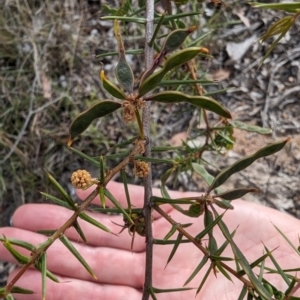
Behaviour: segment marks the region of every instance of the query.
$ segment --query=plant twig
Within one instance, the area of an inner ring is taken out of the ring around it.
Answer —
[[[151,165],[149,165],[149,172],[148,176],[144,179],[144,202],[143,213],[145,220],[146,248],[145,275],[144,288],[143,293],[142,300],[148,300],[150,295],[149,289],[152,285],[152,276],[153,254],[153,246],[152,223],[151,210],[152,182],[152,178]],[[154,0],[146,0],[146,21],[145,44],[145,69],[147,70],[152,67],[153,60],[153,56],[154,52],[153,48],[149,46],[154,30]],[[146,102],[143,108],[143,125],[144,133],[147,139],[144,156],[151,156],[150,126],[150,107],[151,103],[147,101]]]

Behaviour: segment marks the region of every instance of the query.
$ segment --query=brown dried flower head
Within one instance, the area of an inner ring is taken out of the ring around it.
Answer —
[[[126,123],[133,122],[131,121],[135,120],[135,113],[136,109],[134,105],[129,101],[126,100],[122,102],[122,106],[124,110],[124,120]]]
[[[141,178],[147,177],[149,173],[149,168],[150,170],[148,163],[144,161],[136,160],[134,162],[134,174],[139,177],[143,177]]]
[[[71,183],[78,189],[84,189],[88,187],[92,182],[92,178],[90,173],[85,170],[78,170],[74,172],[73,173],[71,177]]]

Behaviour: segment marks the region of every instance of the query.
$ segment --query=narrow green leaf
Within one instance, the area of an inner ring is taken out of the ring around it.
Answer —
[[[5,298],[5,300],[14,300],[14,298],[12,294],[8,294]]]
[[[216,253],[218,253],[218,251],[214,252],[217,254],[213,255],[209,255],[209,257],[215,261],[215,260],[222,261],[234,261],[235,259],[230,257],[226,257],[220,256]]]
[[[289,137],[288,139],[268,145],[259,150],[255,153],[253,155],[249,155],[239,160],[232,165],[226,168],[218,174],[215,178],[213,182],[208,190],[208,193],[222,184],[232,175],[246,168],[250,165],[256,160],[262,157],[265,157],[273,154],[281,150],[290,139]]]
[[[176,242],[176,240],[164,240],[154,239],[153,242],[153,244],[162,245],[169,245],[173,244],[173,246]],[[186,243],[191,243],[191,241],[186,239],[187,240],[181,240],[181,244]]]
[[[285,273],[280,266],[267,247],[264,244],[264,247],[266,251],[269,255],[270,258],[272,262],[276,268],[278,272],[281,276],[288,286],[289,286],[291,282],[287,275]]]
[[[165,268],[167,267],[167,266],[174,256],[180,244],[183,237],[184,236],[180,233],[179,232],[176,240],[176,243],[175,243],[173,248],[167,261]]]
[[[99,160],[100,168],[100,182],[103,184],[105,181],[105,168],[104,159],[102,155],[101,155]],[[103,207],[105,207],[105,203],[104,205],[102,204]]]
[[[300,252],[294,245],[287,237],[277,226],[272,223],[275,228],[280,234],[287,242],[295,251],[300,257]]]
[[[56,276],[52,273],[50,271],[46,270],[46,274],[48,278],[49,278],[53,281],[58,283],[60,282]],[[35,264],[35,268],[41,272],[42,271],[41,264],[40,262],[39,262]]]
[[[261,263],[265,261],[265,259],[270,255],[268,254],[269,253],[265,254],[260,257],[250,264],[251,269],[253,269],[253,268],[258,266]],[[244,276],[246,274],[244,270],[240,270],[239,272],[239,276]]]
[[[22,254],[13,247],[9,240],[4,237],[3,245],[11,254],[16,260],[18,262],[21,264],[26,264],[30,262],[31,258]]]
[[[221,220],[225,213],[224,211],[222,214],[215,218],[215,220],[205,227],[203,231],[202,231],[197,235],[196,235],[195,239],[198,240],[200,240],[207,234],[211,231],[213,227],[217,225]]]
[[[72,147],[68,147],[68,149],[75,153],[87,161],[91,163],[95,166],[99,168],[100,165],[99,160],[89,156],[82,152]]]
[[[226,278],[230,281],[232,282],[232,280],[230,276],[226,270],[222,267],[218,260],[214,260],[214,262],[217,267],[224,276]]]
[[[196,292],[196,295],[199,293],[204,284],[208,277],[210,273],[213,269],[213,268],[212,264],[211,264],[204,276]]]
[[[200,262],[196,268],[186,281],[183,286],[186,286],[189,282],[193,280],[194,278],[199,272],[206,263],[208,260],[208,256],[203,256],[202,260]]]
[[[41,264],[41,268],[42,282],[42,300],[45,300],[46,298],[46,289],[47,271],[47,265],[46,254],[44,251],[41,255],[40,259],[39,259]]]
[[[165,241],[169,239],[176,231],[178,226],[176,225],[172,225],[171,229],[170,230],[163,239]]]
[[[150,47],[153,47],[154,43],[160,28],[161,28],[162,25],[165,17],[167,13],[168,12],[164,12],[161,16],[159,21],[156,27],[155,28],[154,32],[150,41],[149,44]]]
[[[153,287],[154,292],[157,293],[168,293],[173,292],[186,291],[194,289],[195,288],[181,288],[165,289],[160,289]]]
[[[203,109],[211,111],[223,117],[227,118],[231,118],[231,116],[230,112],[219,103],[215,100],[209,97],[201,96],[190,96],[186,94],[176,91],[166,91],[150,95],[149,97],[145,98],[145,100],[149,100],[154,101],[165,103],[173,103],[186,102]]]
[[[46,198],[51,200],[57,204],[66,208],[70,209],[74,209],[73,206],[71,208],[70,205],[68,203],[62,200],[55,197],[50,194],[42,192],[40,192],[40,194],[46,197]]]
[[[106,208],[106,203],[105,198],[104,187],[102,186],[100,186],[99,191],[99,196],[101,204],[104,209]]]
[[[219,255],[220,256],[227,247],[229,243],[228,240],[225,240],[223,244],[218,249],[215,253],[215,255]],[[233,238],[236,232],[236,228],[231,234],[231,236],[230,234],[231,238]]]
[[[50,236],[54,234],[57,230],[58,229],[51,229],[53,230],[49,229],[51,230],[37,230],[36,232],[44,235],[49,237]]]
[[[115,198],[109,191],[108,189],[105,189],[104,194],[105,192],[106,197],[115,205],[131,224],[133,224],[134,223],[131,217],[130,216]]]
[[[242,289],[240,294],[239,295],[238,299],[236,300],[244,300],[244,298],[246,295],[248,289],[246,285],[244,285]]]
[[[294,276],[291,282],[286,290],[284,294],[287,296],[290,296],[290,294],[292,291],[294,287],[297,282],[296,276],[295,278]]]
[[[124,186],[125,193],[127,204],[128,209],[131,215],[131,203],[129,190],[128,186],[126,173],[124,169],[122,169],[121,172],[122,179]]]
[[[12,293],[27,294],[34,294],[34,291],[20,287],[16,286],[13,286],[13,288],[11,290]]]
[[[162,196],[165,198],[167,198],[171,199],[171,198],[168,192],[166,187],[166,183],[168,179],[171,175],[173,171],[172,167],[171,169],[169,169],[162,175],[161,180],[161,188],[160,188]]]
[[[139,88],[139,96],[143,96],[150,91],[156,87],[162,80],[166,73],[175,68],[187,62],[192,59],[196,56],[201,53],[202,48],[200,47],[192,47],[190,48],[184,49],[177,52],[168,58],[165,62],[163,68],[159,71],[146,78],[141,84]]]
[[[70,147],[74,139],[88,128],[92,122],[96,119],[100,118],[113,112],[119,108],[121,107],[121,103],[115,101],[109,100],[103,100],[105,101],[100,101],[96,103],[91,107],[80,114],[74,119],[70,126],[69,131],[70,136],[68,142],[68,146]]]
[[[77,220],[73,223],[73,226],[81,238],[85,243],[87,242],[86,238]]]
[[[189,199],[187,200],[184,198],[180,198],[174,199],[158,197],[156,196],[152,196],[151,199],[154,202],[158,205],[162,204],[163,203],[168,203],[173,205],[174,204],[195,204],[195,202]]]
[[[71,197],[69,195],[64,189],[56,180],[50,173],[46,172],[46,174],[48,178],[54,187],[61,195],[68,205],[73,209],[75,208],[75,204]]]
[[[242,197],[246,194],[249,193],[257,193],[261,192],[257,189],[255,188],[238,188],[236,189],[224,192],[220,194],[213,195],[212,197],[215,198],[222,198],[229,201],[241,198]]]
[[[97,278],[95,274],[91,268],[80,254],[69,240],[65,235],[63,235],[59,238],[61,241],[69,250],[77,259],[83,266],[93,278],[97,280]]]
[[[236,128],[250,132],[253,132],[261,134],[270,134],[272,133],[272,129],[268,128],[258,127],[260,126],[251,125],[244,123],[240,121],[231,121],[230,124],[235,128]]]
[[[152,287],[149,287],[148,290],[153,300],[157,300],[157,299],[154,292]]]
[[[0,236],[0,241],[4,243],[6,241],[7,241],[11,244],[14,245],[19,246],[26,249],[30,251],[32,251],[36,248],[35,247],[33,244],[20,240],[13,239],[9,238],[3,237]]]
[[[93,225],[99,228],[104,231],[109,232],[107,233],[111,233],[111,232],[107,227],[100,223],[96,220],[91,217],[85,213],[83,212],[82,211],[79,215],[80,218]]]

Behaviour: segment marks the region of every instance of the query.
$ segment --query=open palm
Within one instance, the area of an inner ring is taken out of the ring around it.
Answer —
[[[47,280],[47,300],[78,299],[123,299],[140,300],[144,283],[145,239],[136,235],[132,252],[131,248],[131,237],[126,230],[118,236],[104,232],[83,221],[80,224],[87,238],[87,245],[83,244],[75,230],[69,229],[66,234],[73,242],[75,246],[91,267],[97,276],[98,280],[93,279],[63,244],[58,241],[47,250],[47,266],[50,271],[58,275],[60,284]],[[263,254],[263,243],[270,249],[278,248],[272,254],[283,268],[294,268],[300,265],[299,257],[277,232],[273,224],[280,228],[293,243],[297,246],[300,223],[297,219],[272,209],[248,202],[238,200],[233,203],[236,208],[232,211],[228,211],[223,219],[231,232],[239,225],[234,240],[250,263]],[[45,204],[29,204],[21,207],[16,211],[13,217],[13,227],[1,228],[0,234],[10,238],[22,239],[35,244],[43,242],[46,238],[34,232],[39,229],[58,229],[71,216],[72,212],[62,207]],[[165,289],[170,288],[181,288],[202,259],[203,255],[193,244],[182,244],[169,264],[165,266],[173,246],[159,245],[154,245],[153,285],[157,288]],[[240,282],[231,275],[233,283],[219,273],[216,279],[215,274],[211,274],[196,299],[237,299],[242,286]],[[33,269],[28,272],[18,281],[17,285],[34,290],[37,294],[27,296],[21,294],[17,299],[41,299],[41,274]],[[196,236],[203,228],[203,218],[193,219],[187,217],[174,210],[170,206],[166,206],[165,211],[177,222],[182,224],[194,222],[192,226],[186,229],[191,234]],[[116,224],[123,224],[121,216],[115,216],[94,213],[90,213],[93,217],[116,233],[121,230]],[[154,215],[153,230],[155,238],[163,238],[170,229],[170,224],[156,213]],[[196,288],[189,291],[159,294],[157,299],[195,299]],[[113,195],[126,207],[126,201],[122,184],[112,182],[107,186]],[[137,207],[141,207],[143,199],[143,187],[130,186],[130,192],[132,203]],[[198,288],[207,266],[189,283],[188,287]],[[15,262],[4,247],[0,244],[0,260]],[[269,276],[271,282],[281,289],[286,290],[286,286],[279,276]],[[174,198],[199,195],[195,193],[169,192]],[[220,247],[225,240],[221,233],[215,228],[214,233]],[[92,190],[78,191],[79,198],[84,199]],[[233,257],[229,246],[221,255]],[[9,277],[15,276],[17,268]],[[155,189],[154,194],[159,195],[159,191]],[[99,203],[99,199],[95,199],[93,203]],[[267,260],[268,266],[273,265]],[[203,246],[207,243],[204,239]],[[230,263],[233,268],[235,263]]]

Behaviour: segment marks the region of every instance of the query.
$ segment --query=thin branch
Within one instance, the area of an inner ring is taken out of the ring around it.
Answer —
[[[152,276],[153,254],[153,241],[152,226],[151,207],[152,185],[152,178],[151,165],[149,165],[150,169],[148,176],[144,179],[144,201],[143,214],[145,219],[146,247],[145,275],[144,289],[143,293],[142,300],[148,300],[150,295],[149,289],[152,285]],[[153,48],[149,46],[149,44],[153,35],[154,17],[154,0],[146,0],[146,19],[145,42],[145,66],[146,70],[150,69],[152,65],[153,61],[153,56],[154,52]],[[150,124],[151,116],[150,111],[150,107],[151,103],[147,101],[143,109],[143,127],[147,142],[144,155],[148,157],[151,156]]]

